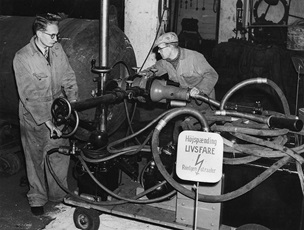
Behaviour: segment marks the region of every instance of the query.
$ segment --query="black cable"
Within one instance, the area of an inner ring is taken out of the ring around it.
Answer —
[[[161,27],[161,22],[157,30],[156,35],[149,51],[144,61],[139,70],[140,71],[141,71],[146,62],[154,47],[155,41],[157,40],[159,32]],[[165,10],[162,12],[161,19],[162,22],[164,16]]]
[[[129,202],[141,204],[147,204],[152,203],[159,202],[163,200],[167,200],[169,197],[173,196],[176,192],[175,190],[161,197],[160,197],[153,199],[137,200],[140,198],[144,196],[158,188],[163,185],[167,183],[166,181],[162,181],[162,182],[146,190],[131,198],[126,198],[119,196],[101,184],[93,175],[84,161],[81,157],[78,157],[78,158],[90,176],[97,184],[100,187],[109,194],[114,197],[120,199],[117,201],[92,201],[80,196],[75,194],[66,187],[64,186],[55,173],[52,167],[49,159],[50,155],[54,153],[59,151],[59,148],[53,148],[47,152],[46,159],[45,159],[48,167],[52,175],[59,186],[68,194],[72,197],[90,204],[110,205],[114,205],[123,204]]]
[[[79,158],[79,159],[86,170],[87,172],[97,185],[113,197],[117,199],[122,200],[128,202],[140,204],[145,204],[159,202],[167,199],[173,195],[174,195],[176,191],[173,191],[161,197],[156,198],[147,200],[148,199],[143,200],[139,200],[132,198],[128,198],[120,196],[114,193],[110,190],[108,189],[104,186],[97,180],[89,169],[85,161],[80,157]],[[158,184],[152,187],[154,188],[152,191],[160,187],[160,184]],[[162,185],[166,183],[165,180],[164,183]],[[149,191],[151,192],[150,189]],[[147,194],[146,192],[145,194]]]
[[[140,134],[149,128],[153,125],[164,116],[172,111],[170,110],[164,112],[163,113],[153,120],[143,128],[140,130],[134,133],[129,136],[126,137],[113,142],[108,145],[107,150],[109,152],[111,152],[112,149],[111,148],[116,145],[120,144],[130,139],[131,139]]]
[[[131,119],[129,113],[127,113],[127,116],[128,128],[126,132],[126,136],[130,134],[129,133],[130,130],[133,135],[134,133],[134,131],[132,125],[133,119],[135,114],[136,104],[137,104],[136,101],[133,109],[133,111]],[[128,101],[124,100],[125,109],[127,109],[127,102]],[[135,136],[135,142],[136,140],[137,144],[140,144],[140,142]]]

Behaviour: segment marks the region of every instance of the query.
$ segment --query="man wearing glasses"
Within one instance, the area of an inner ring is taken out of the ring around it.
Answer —
[[[59,24],[60,16],[51,14],[41,16],[37,16],[33,24],[33,30],[35,34],[27,45],[18,51],[14,57],[13,64],[19,96],[19,114],[21,139],[25,156],[27,175],[29,183],[29,191],[27,195],[33,215],[42,215],[44,212],[44,206],[48,201],[55,202],[61,202],[66,194],[59,186],[52,176],[45,162],[47,151],[60,146],[65,146],[69,145],[69,139],[60,138],[62,134],[60,130],[53,124],[51,114],[51,107],[53,100],[61,96],[66,96],[69,101],[73,101],[77,100],[78,94],[78,89],[75,74],[70,65],[67,57],[62,47],[58,42],[59,36]],[[67,175],[69,163],[69,157],[60,153],[55,153],[50,156],[51,165],[55,173],[64,186],[67,186]]]
[[[168,32],[157,38],[154,45],[157,49],[157,52],[161,55],[162,59],[158,60],[154,65],[140,72],[139,74],[144,76],[144,78],[149,78],[154,74],[157,76],[168,74],[169,80],[178,83],[180,88],[189,88],[191,97],[195,94],[202,94],[215,100],[215,92],[214,87],[218,80],[218,75],[214,68],[210,65],[202,54],[195,51],[179,47],[178,44],[178,38],[176,34],[172,32]],[[194,129],[196,128],[192,125],[196,123],[196,119],[188,117],[184,122],[177,122],[174,130],[173,139],[177,138],[178,126],[180,126],[184,129]],[[198,104],[194,101],[187,105],[201,110],[209,110],[210,106],[205,103]]]

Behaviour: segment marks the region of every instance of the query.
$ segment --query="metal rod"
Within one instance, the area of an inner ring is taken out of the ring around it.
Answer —
[[[199,182],[196,183],[195,195],[196,193],[195,197],[195,201],[194,212],[194,226],[193,230],[196,230],[197,228],[197,224],[198,220],[197,217],[199,208],[198,206],[198,202],[199,186]]]
[[[109,44],[108,46],[109,30],[108,24],[109,18],[108,14],[109,6],[109,0],[101,0],[100,9],[100,51],[99,56],[100,54],[99,66],[102,67],[107,67],[108,65],[108,50]]]
[[[299,16],[290,14],[287,16],[296,18],[300,19],[304,19],[304,17]]]
[[[109,0],[101,0],[100,5],[100,24],[99,22],[100,28],[99,27],[100,32],[99,57],[99,67],[108,67],[108,51],[109,30],[108,25],[109,25],[108,21],[109,21],[108,13],[109,7]],[[106,129],[107,123],[106,125],[107,119],[107,107],[105,106],[101,106],[100,111],[101,109],[100,118],[101,122],[100,123],[100,131],[104,132]],[[105,92],[105,83],[107,79],[107,74],[105,73],[101,73],[100,76],[101,80],[100,83],[100,87],[102,96]]]
[[[299,114],[298,113],[298,106],[299,92],[300,76],[300,72],[301,66],[299,65],[298,71],[297,82],[296,91],[296,95],[295,110],[295,115]]]

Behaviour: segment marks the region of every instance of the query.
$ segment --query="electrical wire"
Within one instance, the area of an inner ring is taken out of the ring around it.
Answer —
[[[159,32],[160,32],[161,26],[161,22],[160,25],[158,27],[154,40],[147,55],[146,56],[145,60],[144,61],[139,70],[140,72],[144,66],[146,62],[154,47],[155,41],[157,40]],[[161,19],[160,21],[162,21],[166,10],[165,10],[162,12]]]

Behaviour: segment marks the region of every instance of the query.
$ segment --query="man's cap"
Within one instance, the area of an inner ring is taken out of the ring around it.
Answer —
[[[155,42],[154,47],[158,46],[159,48],[163,48],[168,44],[172,43],[176,43],[178,42],[178,38],[176,34],[173,32],[167,32],[169,33],[165,33],[158,37],[156,41]]]

